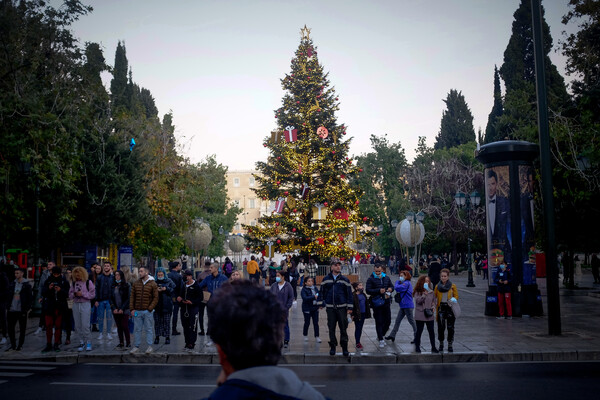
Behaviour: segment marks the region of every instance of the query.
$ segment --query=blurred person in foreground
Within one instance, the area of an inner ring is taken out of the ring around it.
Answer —
[[[281,356],[280,342],[282,342],[286,311],[271,292],[258,287],[247,280],[237,280],[228,285],[224,285],[210,300],[207,306],[210,335],[216,346],[222,370],[217,380],[218,387],[207,399],[324,399],[325,397],[306,382],[301,381],[293,371],[276,366]]]

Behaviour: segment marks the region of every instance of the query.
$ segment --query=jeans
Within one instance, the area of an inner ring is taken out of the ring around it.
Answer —
[[[285,342],[289,342],[290,338],[289,319],[289,310],[287,310],[286,313],[285,323],[284,330],[284,340]]]
[[[311,320],[311,318],[313,323],[314,335],[315,337],[319,337],[319,333],[318,316],[319,312],[317,308],[316,310],[309,312],[305,312],[303,313],[304,317],[303,336],[307,336]]]
[[[400,324],[405,315],[413,329],[413,333],[416,333],[417,329],[414,318],[413,313],[414,308],[400,308],[394,324],[394,326],[389,336],[396,338],[395,337],[399,329]]]
[[[357,320],[354,320],[355,326],[355,340],[357,344],[360,343],[360,338],[361,340],[363,326],[365,321],[365,317],[364,314],[361,314],[361,318]]]
[[[134,347],[140,347],[141,342],[142,330],[145,332],[146,338],[146,342],[149,346],[153,344],[154,334],[154,325],[153,312],[146,310],[136,310],[137,316],[134,316]]]
[[[104,319],[106,315],[106,319],[107,333],[110,334],[112,327],[112,322],[113,318],[109,300],[103,300],[98,302],[99,303],[97,308],[98,326],[100,334],[104,333],[103,332],[104,324]]]
[[[180,305],[178,302],[174,302],[173,304],[173,308],[172,327],[172,331],[175,332],[177,327],[178,316],[180,307]]]

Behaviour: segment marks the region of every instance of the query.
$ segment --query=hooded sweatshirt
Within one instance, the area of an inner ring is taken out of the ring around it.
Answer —
[[[263,389],[267,389],[279,395],[306,400],[325,400],[324,396],[306,382],[301,381],[293,371],[283,368],[275,366],[259,366],[236,371],[229,376],[223,385],[218,388],[211,394],[210,399],[227,399],[234,398],[238,399],[253,398]],[[262,395],[263,398],[269,398],[265,395]]]

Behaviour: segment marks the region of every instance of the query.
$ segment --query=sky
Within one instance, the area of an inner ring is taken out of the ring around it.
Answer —
[[[113,65],[118,40],[124,41],[134,82],[152,92],[161,116],[172,110],[179,152],[195,164],[212,155],[230,170],[253,170],[257,161],[266,159],[268,154],[261,142],[276,125],[273,111],[281,106],[284,93],[280,81],[291,69],[291,60],[300,42],[300,29],[306,24],[309,28],[320,59],[339,98],[338,123],[347,125],[348,136],[353,138],[349,153],[356,156],[371,151],[370,135],[386,135],[391,143],[400,142],[409,161],[413,159],[419,136],[425,136],[429,145],[434,144],[445,105],[443,101],[451,89],[461,90],[474,117],[474,128],[485,130],[493,99],[493,65],[500,67],[511,32],[512,16],[521,0],[296,0],[194,0],[127,0],[82,0],[95,10],[73,24],[73,32],[80,41],[101,43],[108,64]],[[559,20],[568,11],[567,0],[542,0],[555,49],[565,27]],[[564,77],[564,57],[554,50],[549,56]]]

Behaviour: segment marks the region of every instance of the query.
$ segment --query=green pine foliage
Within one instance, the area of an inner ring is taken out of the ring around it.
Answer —
[[[455,147],[465,143],[475,141],[475,132],[473,126],[473,117],[471,112],[462,93],[452,88],[444,101],[447,108],[443,112],[440,130],[436,138],[435,149],[439,149]]]
[[[503,112],[503,101],[501,91],[500,79],[499,72],[496,66],[494,66],[494,100],[492,109],[489,115],[485,133],[484,143],[489,143],[503,139],[499,135],[496,126],[498,118],[502,116]]]
[[[285,92],[280,109],[274,110],[278,128],[271,137],[267,137],[264,142],[270,153],[268,159],[257,163],[256,167],[259,172],[255,177],[260,187],[254,191],[265,201],[275,202],[281,200],[287,203],[281,212],[272,212],[260,218],[256,227],[247,226],[249,248],[256,252],[263,251],[271,240],[276,251],[283,253],[299,250],[304,256],[313,255],[323,258],[334,257],[348,257],[356,252],[351,246],[355,234],[366,221],[360,213],[358,208],[361,190],[350,186],[349,180],[361,171],[347,155],[350,139],[346,139],[346,126],[337,122],[335,112],[339,107],[339,101],[318,58],[312,39],[304,35],[291,63],[291,72],[280,81]],[[289,142],[284,139],[287,126],[297,128],[297,141]],[[327,135],[318,136],[317,130],[327,128]],[[309,188],[306,196],[302,197],[302,187],[306,184]],[[317,204],[322,207],[322,219],[318,219]]]

